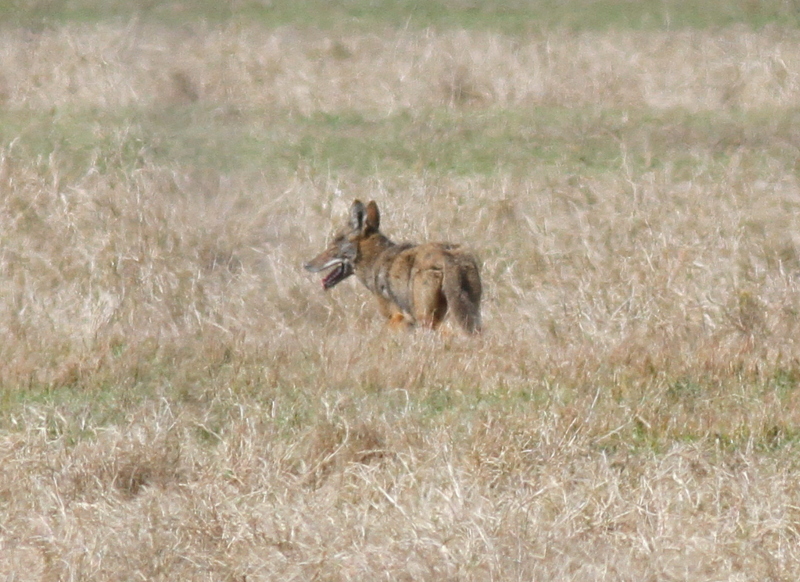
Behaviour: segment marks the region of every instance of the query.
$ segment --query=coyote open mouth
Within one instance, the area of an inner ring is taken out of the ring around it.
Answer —
[[[321,265],[317,264],[318,260],[312,261],[304,265],[305,269],[311,272],[319,272],[328,269],[332,269],[328,274],[323,277],[322,281],[323,289],[327,290],[333,287],[354,273],[352,265],[349,261],[337,258],[327,261]]]
[[[354,272],[349,262],[343,261],[335,265],[335,266],[322,280],[323,289],[327,290],[333,287],[348,277]]]

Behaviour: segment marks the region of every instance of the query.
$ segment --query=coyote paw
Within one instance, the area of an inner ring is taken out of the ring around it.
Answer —
[[[388,322],[388,326],[393,329],[406,329],[410,327],[410,325],[405,316],[401,313],[395,313],[389,318]]]

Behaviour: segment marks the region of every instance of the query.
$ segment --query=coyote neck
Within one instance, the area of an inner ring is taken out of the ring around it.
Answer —
[[[354,266],[356,273],[371,270],[378,259],[385,251],[394,247],[397,245],[385,236],[379,233],[376,233],[360,241],[358,247],[358,257],[355,262]]]
[[[398,253],[412,245],[398,245],[380,233],[376,233],[363,240],[359,245],[359,255],[354,264],[354,270],[357,277],[371,292],[380,293],[382,288],[381,279],[382,267],[389,265],[391,261]]]

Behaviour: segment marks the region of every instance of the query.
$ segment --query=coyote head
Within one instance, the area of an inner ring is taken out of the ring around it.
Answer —
[[[332,269],[322,280],[323,287],[326,291],[351,276],[354,272],[354,267],[360,258],[360,243],[371,234],[377,232],[380,219],[377,205],[373,200],[365,207],[361,201],[355,200],[351,206],[348,221],[334,236],[332,241],[326,250],[304,265],[305,269],[311,272],[317,272]]]

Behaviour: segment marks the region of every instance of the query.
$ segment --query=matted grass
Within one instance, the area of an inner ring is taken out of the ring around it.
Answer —
[[[491,30],[328,33],[227,22],[174,28],[141,22],[7,30],[0,41],[0,334],[0,574],[11,580],[195,580],[793,580],[800,574],[800,467],[797,460],[800,419],[800,186],[797,173],[800,35],[782,28],[666,32],[613,30],[507,36]],[[483,260],[485,333],[477,338],[431,333],[394,334],[385,329],[371,297],[353,281],[325,294],[300,264],[318,252],[354,197],[379,201],[385,233],[398,240],[450,239],[469,243]]]

